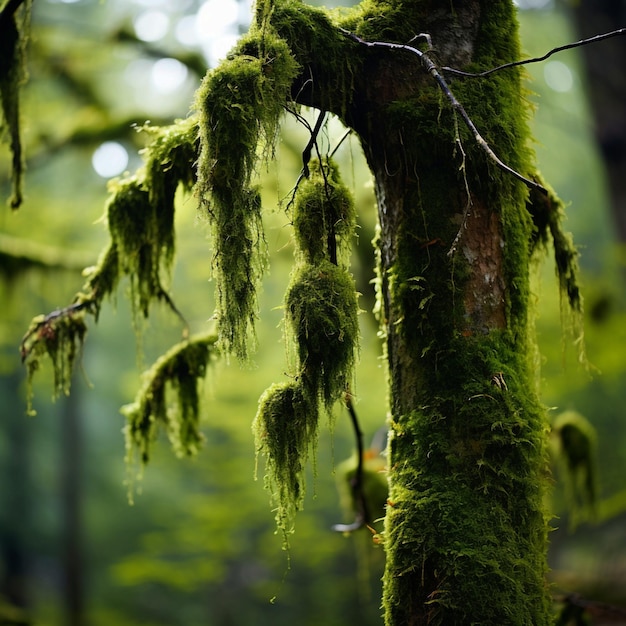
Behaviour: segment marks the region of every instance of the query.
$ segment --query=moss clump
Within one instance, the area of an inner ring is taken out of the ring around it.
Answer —
[[[217,68],[208,74],[197,94],[196,105],[200,118],[200,149],[197,190],[202,207],[210,221],[215,252],[214,265],[217,283],[217,316],[220,339],[225,350],[245,359],[248,353],[249,339],[253,334],[257,307],[256,290],[265,265],[265,252],[262,230],[260,195],[251,182],[256,166],[259,147],[264,142],[266,151],[271,153],[283,107],[290,98],[291,85],[298,67],[284,41],[269,32],[257,32],[242,40],[233,54]]]
[[[319,393],[329,409],[350,384],[358,345],[359,329],[354,281],[347,271],[326,261],[316,265],[303,264],[295,269],[285,299],[285,303],[288,339],[295,345],[299,364],[299,375],[313,393]]]
[[[4,139],[5,133],[8,138],[12,155],[12,194],[9,200],[11,208],[16,209],[21,205],[23,198],[23,185],[24,159],[22,151],[20,128],[19,97],[20,88],[26,77],[26,66],[25,49],[29,34],[29,28],[32,0],[27,0],[23,5],[20,18],[17,9],[10,9],[5,2],[0,17],[0,138]]]
[[[366,450],[363,455],[361,481],[359,494],[355,493],[354,487],[357,474],[358,459],[356,454],[339,464],[336,469],[337,484],[341,505],[347,519],[353,520],[355,515],[363,514],[363,502],[360,501],[362,496],[366,510],[367,522],[376,522],[383,518],[387,504],[389,489],[387,478],[387,471],[385,458],[376,450]]]
[[[276,520],[279,528],[286,535],[292,530],[295,513],[301,508],[304,495],[304,470],[307,458],[316,439],[318,420],[317,398],[309,393],[297,380],[286,383],[273,385],[265,391],[260,400],[258,411],[253,424],[255,434],[257,454],[265,454],[267,461],[266,485],[275,498],[277,506]]]
[[[552,448],[564,478],[567,500],[571,514],[570,528],[574,528],[581,519],[594,516],[596,512],[597,498],[597,492],[596,473],[597,469],[596,452],[596,431],[585,417],[574,411],[566,411],[556,417],[552,426]]]
[[[353,199],[347,187],[342,183],[339,171],[335,163],[329,158],[322,167],[318,159],[313,159],[309,165],[310,176],[300,184],[293,208],[293,223],[297,248],[301,251],[304,261],[315,265],[325,258],[341,266],[347,266],[356,224],[356,214]]]
[[[69,311],[60,311],[44,316],[38,316],[34,318],[22,342],[21,349],[22,359],[27,368],[28,400],[27,412],[32,413],[32,382],[34,375],[39,369],[43,357],[48,357],[52,363],[54,376],[53,394],[55,398],[62,393],[69,394],[73,369],[86,335],[85,311],[79,308]]]
[[[167,434],[174,450],[179,456],[195,454],[202,441],[199,425],[199,382],[205,377],[208,366],[217,353],[215,345],[217,340],[216,335],[202,335],[189,338],[171,348],[167,353],[160,357],[144,375],[144,383],[134,402],[121,409],[128,421],[125,430],[127,457],[127,463],[132,464],[137,453],[143,465],[149,461],[151,446],[162,428]],[[170,405],[168,396],[170,391],[175,394],[175,401]]]
[[[543,253],[548,249],[551,241],[553,248],[556,272],[560,289],[562,318],[571,320],[571,329],[577,341],[583,334],[583,313],[584,305],[581,291],[578,261],[579,254],[570,234],[563,230],[563,222],[565,214],[563,202],[549,185],[548,186],[538,173],[534,176],[548,191],[547,196],[534,191],[530,193],[527,203],[528,210],[532,217],[534,228],[532,243],[533,251]],[[580,341],[581,351],[581,360],[585,361],[584,352],[584,347]]]
[[[303,264],[295,268],[285,300],[287,335],[295,346],[297,358],[294,381],[271,386],[261,397],[253,428],[256,435],[257,451],[265,456],[267,461],[267,474],[266,485],[277,502],[277,525],[286,536],[292,529],[295,512],[301,508],[304,495],[304,467],[316,440],[320,400],[329,412],[335,402],[347,388],[352,374],[358,340],[358,328],[356,298],[353,281],[347,271],[327,261],[323,261],[318,265]]]

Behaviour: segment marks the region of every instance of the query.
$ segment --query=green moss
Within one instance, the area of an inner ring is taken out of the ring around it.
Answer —
[[[85,310],[77,309],[68,312],[62,311],[45,316],[38,316],[33,319],[21,346],[22,359],[27,369],[27,382],[28,386],[27,395],[28,402],[27,411],[32,414],[32,384],[34,375],[39,370],[43,357],[49,358],[53,366],[54,380],[53,394],[55,398],[62,393],[67,395],[70,389],[73,369],[82,347],[87,331],[85,320]]]
[[[158,359],[150,369],[144,373],[144,381],[142,387],[133,403],[124,407],[122,411],[127,418],[126,434],[127,464],[133,464],[138,453],[141,464],[146,464],[149,460],[151,447],[161,430],[167,433],[175,453],[181,456],[196,454],[202,440],[199,424],[200,409],[199,382],[204,379],[208,366],[217,353],[215,346],[217,339],[214,335],[198,335],[190,338],[176,345]],[[175,394],[174,402],[170,404],[169,391]]]
[[[29,365],[29,377],[37,370],[42,356],[48,354],[51,358],[57,387],[68,389],[77,345],[82,342],[86,331],[84,317],[87,312],[97,319],[105,298],[114,296],[122,278],[129,277],[133,312],[147,317],[154,300],[164,302],[179,315],[163,284],[173,262],[175,234],[174,230],[175,194],[179,185],[190,189],[194,180],[193,166],[195,159],[197,140],[197,125],[193,117],[164,128],[149,128],[153,141],[144,151],[145,169],[126,179],[112,181],[110,185],[111,194],[106,205],[106,221],[111,239],[96,266],[86,269],[87,281],[71,305],[44,318],[34,320],[21,348]],[[51,344],[49,334],[55,339]]]
[[[343,185],[337,165],[330,160],[322,167],[316,158],[309,164],[310,177],[302,182],[298,189],[293,209],[293,221],[296,244],[306,262],[315,264],[326,258],[342,266],[349,266],[351,247],[356,225],[356,214],[352,197],[348,189]]]
[[[265,150],[271,153],[281,113],[290,96],[291,83],[298,68],[285,42],[273,35],[265,32],[244,38],[232,55],[216,69],[209,72],[197,94],[196,104],[200,117],[200,150],[197,191],[203,208],[210,220],[215,251],[214,262],[217,285],[217,316],[220,338],[225,350],[243,358],[248,355],[250,338],[253,334],[257,307],[256,289],[265,264],[265,250],[262,231],[260,195],[251,182],[257,163],[258,150],[264,141]]]
[[[339,23],[344,23],[347,18],[340,13],[323,8],[311,6],[300,0],[283,0],[273,3],[270,20],[273,27],[279,35],[289,42],[293,55],[304,70],[298,78],[297,85],[299,99],[306,101],[314,101],[317,108],[332,111],[342,118],[350,103],[353,95],[353,78],[359,71],[360,58],[350,56],[346,38],[338,28]],[[315,76],[315,80],[310,80],[311,76]]]
[[[389,487],[387,479],[386,464],[384,457],[377,451],[368,450],[364,453],[361,482],[361,493],[365,501],[369,518],[368,523],[379,522],[384,515],[387,504]],[[354,484],[357,472],[357,456],[356,454],[338,465],[336,469],[337,484],[341,505],[348,521],[352,522],[357,514],[362,513],[361,506],[355,496]]]
[[[285,299],[285,304],[288,342],[295,346],[299,364],[298,375],[313,395],[319,393],[329,409],[351,383],[358,346],[359,330],[354,282],[348,271],[326,261],[316,265],[303,264],[295,268]]]
[[[548,191],[547,196],[533,191],[529,196],[527,203],[527,207],[532,217],[534,228],[532,243],[533,252],[544,254],[552,247],[555,263],[555,268],[560,287],[562,318],[569,321],[575,340],[580,340],[583,335],[583,312],[584,308],[581,290],[578,261],[579,253],[573,242],[572,236],[563,230],[563,223],[565,216],[564,203],[538,173],[534,176]],[[581,352],[581,360],[585,361],[583,341],[579,341]]]
[[[267,477],[266,484],[277,504],[276,521],[285,537],[292,531],[296,511],[301,508],[304,495],[304,469],[310,453],[316,442],[321,401],[329,414],[333,405],[347,389],[352,377],[358,342],[358,327],[356,297],[353,280],[346,270],[325,260],[316,265],[302,264],[295,267],[285,299],[286,336],[295,347],[296,355],[294,378],[291,382],[271,386],[262,396],[254,423],[258,453],[265,454],[267,461]]]
[[[574,411],[566,411],[556,417],[552,426],[552,448],[565,482],[567,500],[571,515],[570,528],[573,529],[581,520],[595,515],[597,502],[597,489],[596,474],[597,470],[596,451],[596,431],[585,417]]]
[[[416,609],[433,624],[547,624],[548,600],[544,585],[547,518],[544,506],[545,480],[548,470],[545,435],[547,426],[544,412],[528,385],[526,356],[517,353],[505,334],[494,333],[490,337],[458,340],[454,359],[441,358],[439,370],[429,381],[422,409],[395,418],[390,445],[391,485],[385,530],[388,570],[384,579],[388,624],[406,624]],[[405,602],[411,596],[415,605]]]
[[[529,274],[535,225],[527,207],[528,189],[490,161],[433,86],[423,85],[408,97],[387,104],[383,132],[372,126],[372,134],[388,152],[375,162],[382,192],[380,257],[379,286],[390,373],[392,418],[389,457],[390,498],[384,533],[387,556],[383,602],[387,625],[421,623],[455,625],[480,624],[548,625],[549,599],[544,580],[546,575],[547,515],[544,504],[548,473],[545,411],[536,398],[532,359],[535,353],[529,330],[530,289]],[[479,80],[450,80],[453,91],[496,154],[508,165],[528,177],[533,173],[533,154],[529,148],[528,103],[524,100],[520,72],[514,71]],[[483,2],[469,70],[484,69],[519,58],[513,4]],[[370,40],[383,40],[387,28],[397,42],[405,26],[390,23],[381,10],[380,31],[376,31],[377,17],[361,27]],[[495,277],[497,296],[491,305],[487,288],[476,301],[476,292]],[[415,21],[431,19],[428,1],[415,10]],[[399,12],[407,10],[407,3],[389,2]],[[438,5],[446,20],[455,20]],[[370,3],[380,10],[384,3]],[[455,143],[460,137],[463,151]]]
[[[114,294],[121,278],[129,277],[133,310],[147,318],[152,301],[162,301],[175,308],[163,284],[171,269],[175,250],[175,194],[180,185],[189,191],[195,180],[193,166],[197,151],[197,121],[192,117],[168,127],[160,128],[145,127],[154,139],[144,151],[145,165],[136,175],[122,180],[113,180],[110,184],[111,193],[105,209],[107,225],[111,239],[109,246],[101,256],[97,265],[88,271],[88,280],[77,300],[91,300],[96,317],[105,298]]]
[[[297,381],[273,385],[261,396],[258,412],[252,425],[255,433],[257,454],[261,453],[266,456],[267,466],[266,485],[275,498],[277,506],[276,520],[278,526],[285,536],[293,530],[293,523],[296,511],[301,508],[304,496],[304,470],[307,458],[315,444],[318,424],[318,414],[317,397],[310,394],[308,390]]]

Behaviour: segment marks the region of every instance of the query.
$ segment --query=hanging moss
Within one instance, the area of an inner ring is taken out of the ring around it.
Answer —
[[[318,265],[303,264],[295,268],[285,299],[285,303],[288,341],[295,346],[300,366],[299,375],[312,394],[320,394],[329,410],[351,382],[358,346],[359,331],[356,296],[354,282],[348,271],[324,260]]]
[[[317,395],[311,395],[307,389],[296,380],[286,383],[273,385],[265,391],[259,402],[259,408],[253,424],[255,434],[257,454],[261,453],[266,457],[267,467],[266,485],[276,500],[277,506],[276,520],[279,528],[286,535],[292,531],[295,514],[302,506],[304,495],[304,470],[306,461],[316,439],[318,420]]]
[[[339,171],[335,163],[329,158],[322,167],[318,159],[309,162],[310,176],[299,185],[293,209],[293,221],[296,245],[307,263],[315,264],[325,259],[345,267],[349,265],[352,240],[356,225],[356,214],[353,199],[347,187],[342,183]]]
[[[54,380],[53,394],[55,398],[62,393],[68,395],[70,388],[73,369],[79,354],[87,332],[87,327],[85,321],[85,311],[78,308],[68,312],[60,312],[46,316],[38,316],[33,319],[21,345],[22,359],[27,369],[27,394],[28,402],[27,411],[32,414],[32,384],[34,375],[40,368],[42,359],[46,357],[50,359],[53,368]]]
[[[146,166],[134,176],[123,180],[113,180],[110,185],[111,195],[106,206],[106,220],[111,240],[95,267],[86,269],[87,280],[81,291],[76,295],[72,304],[44,318],[35,318],[21,346],[24,361],[28,364],[30,380],[39,367],[42,356],[50,355],[58,386],[68,389],[77,343],[81,343],[86,331],[84,317],[87,312],[97,320],[104,300],[115,294],[121,279],[127,276],[130,281],[133,312],[147,316],[154,300],[164,302],[179,315],[162,282],[171,268],[174,252],[174,202],[176,190],[179,185],[189,189],[194,182],[193,166],[195,159],[197,140],[197,123],[192,117],[165,128],[149,128],[154,140],[144,151]],[[51,345],[48,334],[55,338]]]
[[[154,139],[144,151],[145,167],[132,177],[110,182],[111,195],[106,206],[106,219],[111,241],[96,266],[88,270],[88,280],[77,300],[82,301],[91,300],[96,317],[105,298],[115,293],[121,279],[128,275],[131,285],[131,299],[134,311],[148,317],[151,302],[155,300],[165,302],[173,308],[173,304],[163,285],[163,281],[171,269],[175,251],[175,195],[179,186],[190,190],[195,180],[193,169],[197,146],[197,121],[192,117],[165,128],[145,127]]]
[[[291,86],[297,66],[285,42],[270,33],[254,33],[241,41],[234,53],[216,69],[209,72],[197,94],[196,104],[200,117],[200,150],[197,191],[203,208],[210,220],[215,251],[214,263],[217,286],[217,316],[220,338],[226,351],[235,353],[240,358],[247,358],[257,310],[256,290],[258,281],[263,272],[266,255],[262,232],[260,195],[251,182],[257,162],[258,151],[263,143],[266,151],[271,153],[283,107],[289,99]]]
[[[190,338],[176,345],[158,359],[150,369],[144,373],[144,383],[134,402],[124,407],[121,412],[127,417],[127,425],[124,430],[126,439],[127,463],[133,464],[138,453],[141,464],[149,462],[151,447],[161,430],[166,431],[176,455],[195,455],[203,439],[199,427],[199,382],[204,379],[211,360],[217,353],[215,345],[217,340],[216,335],[198,335]],[[170,404],[169,391],[175,395],[174,403]]]
[[[286,337],[295,352],[295,362],[292,368],[293,382],[270,387],[261,398],[255,425],[258,449],[266,454],[268,466],[267,486],[278,503],[277,524],[286,535],[292,528],[295,513],[301,506],[304,490],[304,466],[316,438],[320,399],[329,415],[333,405],[347,389],[351,381],[358,344],[357,302],[354,282],[348,271],[350,244],[356,224],[354,205],[349,192],[342,182],[336,165],[329,159],[323,166],[315,159],[309,165],[309,178],[299,184],[293,206],[293,218],[297,260],[285,298]]]
[[[584,346],[581,340],[583,335],[583,313],[584,305],[581,291],[578,261],[579,254],[570,234],[564,231],[563,224],[565,213],[563,202],[538,173],[534,176],[548,191],[547,195],[541,194],[535,191],[531,192],[528,199],[527,207],[532,217],[535,228],[532,240],[532,250],[545,253],[552,243],[555,264],[555,268],[559,284],[561,296],[561,309],[563,321],[569,320],[572,333],[579,343],[581,360],[585,362]]]
[[[24,160],[21,141],[19,96],[22,83],[26,81],[26,65],[25,48],[29,35],[32,0],[28,0],[23,3],[20,16],[18,10],[5,5],[0,12],[0,105],[1,110],[0,121],[0,138],[5,139],[5,133],[9,140],[12,157],[12,194],[9,200],[10,208],[17,209],[23,202],[23,184]]]
[[[152,142],[144,152],[145,160],[143,186],[147,189],[153,213],[158,240],[165,254],[166,265],[172,262],[175,247],[174,208],[175,193],[180,185],[186,191],[190,191],[195,183],[195,166],[198,149],[198,125],[197,118],[193,116],[167,127],[154,127],[146,126],[142,129],[152,137]]]
[[[574,411],[566,411],[556,417],[552,426],[552,438],[553,450],[564,479],[568,504],[571,516],[570,528],[574,528],[584,517],[593,518],[596,512],[597,496],[596,473],[597,469],[596,452],[596,431],[585,417]]]
[[[366,450],[363,455],[362,473],[359,496],[363,498],[368,516],[368,523],[379,521],[384,517],[388,498],[389,485],[388,484],[385,458],[376,450]],[[351,521],[362,512],[362,505],[357,499],[354,487],[357,471],[358,462],[357,455],[355,454],[337,466],[336,471],[337,484],[341,505],[347,520]]]

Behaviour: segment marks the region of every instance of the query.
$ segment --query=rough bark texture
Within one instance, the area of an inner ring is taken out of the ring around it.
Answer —
[[[460,125],[433,81],[421,68],[418,56],[405,51],[368,47],[335,34],[323,14],[298,3],[278,3],[272,21],[294,49],[303,71],[294,92],[299,102],[334,112],[358,133],[375,180],[380,226],[378,242],[381,325],[385,333],[392,415],[389,454],[390,497],[384,534],[387,557],[383,601],[387,626],[427,624],[465,625],[546,624],[550,622],[548,595],[544,582],[547,526],[542,502],[546,474],[544,414],[534,394],[528,322],[528,287],[532,226],[525,204],[527,193],[522,184],[495,168]],[[512,3],[506,0],[366,3],[340,24],[368,41],[408,42],[416,33],[430,33],[434,48],[432,58],[441,66],[484,69],[519,58],[515,13]],[[532,168],[527,147],[526,111],[519,72],[510,71],[482,81],[452,81],[452,88],[492,147],[506,163],[526,175]],[[316,31],[325,35],[316,42],[310,38]],[[298,23],[311,30],[299,32]]]

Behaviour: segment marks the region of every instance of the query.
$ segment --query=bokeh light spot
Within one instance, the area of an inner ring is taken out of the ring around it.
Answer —
[[[549,88],[557,92],[567,92],[571,90],[573,86],[574,80],[572,72],[566,64],[560,61],[549,61],[544,68],[544,79]]]
[[[112,141],[107,141],[100,145],[95,151],[92,157],[92,165],[97,174],[104,178],[110,178],[121,174],[127,167],[129,160],[129,156],[127,150],[120,143]]]

